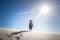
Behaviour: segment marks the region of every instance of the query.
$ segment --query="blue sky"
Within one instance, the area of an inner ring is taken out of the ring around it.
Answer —
[[[32,19],[33,21],[34,26],[33,31],[46,32],[53,32],[60,33],[60,0],[0,0],[0,28],[7,28],[11,29],[24,30],[28,30],[29,20]],[[41,15],[43,14],[39,11],[39,8],[43,5],[45,4],[47,5],[51,8],[50,12],[45,15]],[[36,17],[39,16],[38,18]]]

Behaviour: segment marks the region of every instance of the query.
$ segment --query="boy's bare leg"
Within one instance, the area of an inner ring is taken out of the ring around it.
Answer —
[[[28,30],[31,31],[31,29]]]
[[[32,29],[31,30],[32,32]]]
[[[30,27],[29,30],[30,32]]]

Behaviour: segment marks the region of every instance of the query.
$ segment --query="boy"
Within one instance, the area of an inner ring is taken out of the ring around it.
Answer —
[[[29,20],[29,31],[33,31],[32,30],[33,25],[32,20]]]

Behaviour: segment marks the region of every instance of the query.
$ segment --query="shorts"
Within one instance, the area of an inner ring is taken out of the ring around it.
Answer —
[[[29,27],[29,29],[32,29],[32,27]]]

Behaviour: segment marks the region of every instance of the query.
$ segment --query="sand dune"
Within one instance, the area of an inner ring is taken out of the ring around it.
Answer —
[[[60,40],[60,34],[57,34],[47,33],[35,32],[23,32],[21,35],[23,36],[20,36],[20,34],[16,35],[8,36],[8,34],[15,32],[20,32],[16,30],[4,29],[5,28],[0,28],[0,39],[5,40],[16,40],[16,37],[19,37],[19,40]]]

